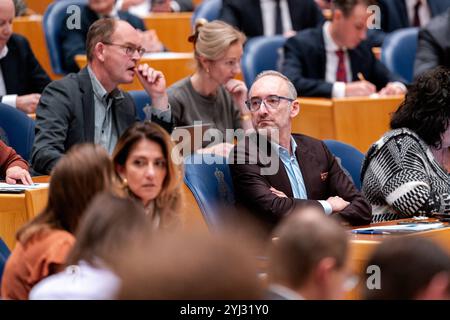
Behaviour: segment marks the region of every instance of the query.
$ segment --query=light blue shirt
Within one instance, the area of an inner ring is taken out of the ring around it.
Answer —
[[[295,155],[297,145],[295,141],[291,135],[291,148],[292,152],[290,155],[287,149],[277,144],[274,145],[278,148],[274,148],[278,153],[279,157],[283,164],[289,179],[293,195],[293,198],[300,199],[307,199],[307,194],[305,185],[303,177],[300,168],[299,164]],[[328,215],[332,213],[332,207],[327,201],[323,200],[319,200],[324,209],[326,214]]]

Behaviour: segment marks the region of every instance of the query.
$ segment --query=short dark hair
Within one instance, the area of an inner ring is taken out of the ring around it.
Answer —
[[[277,238],[269,252],[269,281],[280,284],[295,289],[301,288],[307,281],[310,276],[321,260],[327,257],[335,258],[336,263],[335,270],[340,270],[345,264],[348,251],[348,241],[347,236],[343,228],[333,219],[324,215],[323,209],[316,206],[306,206],[291,214],[275,229],[274,234]]]
[[[89,28],[86,41],[87,59],[88,61],[92,61],[93,57],[93,54],[95,46],[98,42],[111,42],[111,38],[116,28],[116,20],[112,18],[103,18],[94,22]]]
[[[387,239],[379,245],[369,259],[367,266],[375,265],[380,268],[381,276],[381,288],[370,290],[366,287],[363,293],[364,299],[414,299],[420,291],[426,287],[435,275],[442,272],[446,272],[450,274],[450,256],[440,247],[430,240],[422,238],[403,238],[397,238]]]
[[[332,4],[332,8],[333,12],[338,9],[342,11],[345,17],[349,16],[356,5],[360,4],[368,6],[375,4],[374,0],[333,0],[331,4]]]
[[[392,116],[390,124],[392,129],[403,128],[407,128],[413,131],[430,146],[440,148],[441,144],[441,136],[446,130],[449,124],[450,114],[450,69],[443,67],[438,67],[419,76],[409,89],[404,101]]]

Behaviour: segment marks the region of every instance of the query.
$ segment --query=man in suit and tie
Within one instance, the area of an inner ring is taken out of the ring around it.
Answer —
[[[139,33],[128,22],[109,18],[97,20],[90,28],[87,37],[87,52],[88,66],[76,74],[72,73],[62,79],[50,83],[43,92],[37,108],[36,116],[35,139],[33,147],[31,161],[34,170],[42,174],[48,174],[65,151],[77,143],[89,142],[102,145],[111,154],[118,139],[125,129],[138,120],[135,105],[131,96],[127,93],[118,89],[118,84],[131,83],[135,74],[151,98],[153,105],[152,111],[153,119],[163,125],[169,130],[171,119],[167,119],[168,105],[168,100],[165,94],[165,80],[163,74],[144,65],[137,65],[144,51]]]
[[[89,0],[87,4],[81,7],[80,20],[81,23],[80,28],[71,28],[66,24],[66,20],[64,20],[61,31],[61,44],[63,59],[64,70],[68,72],[77,72],[79,69],[75,61],[75,56],[79,54],[86,54],[86,36],[90,25],[99,19],[104,17],[108,17],[126,21],[134,27],[139,30],[143,39],[143,46],[147,52],[157,52],[164,51],[164,47],[158,38],[154,30],[146,30],[144,23],[141,19],[125,11],[120,11],[115,8],[115,0]]]
[[[322,27],[303,31],[286,41],[284,48],[284,58],[282,71],[293,83],[298,91],[302,96],[331,97],[368,96],[380,90],[380,95],[404,94],[407,88],[401,83],[396,81],[398,79],[374,56],[369,45],[365,40],[367,31],[367,20],[370,14],[366,10],[372,0],[334,0],[333,5],[333,14],[331,22],[326,22]]]
[[[299,103],[296,99],[298,94],[291,82],[281,73],[274,71],[266,71],[258,75],[250,90],[247,104],[251,112],[253,125],[257,133],[249,139],[240,141],[231,154],[230,159],[230,168],[238,206],[255,215],[270,229],[295,209],[307,205],[315,205],[327,214],[353,224],[366,224],[371,222],[371,208],[349,178],[343,171],[334,157],[323,142],[301,134],[291,134],[291,121],[299,112]],[[267,150],[268,158],[263,154],[263,150]],[[246,142],[242,147],[242,141]],[[258,143],[252,145],[252,141]]]
[[[417,27],[423,27],[427,25],[430,19],[446,11],[450,6],[450,0],[378,0],[378,5],[380,9],[381,26],[381,30],[374,30],[370,40],[374,46],[381,46],[387,34],[394,31],[402,28]]]
[[[277,34],[283,34],[286,36],[292,36],[298,31],[304,29],[319,26],[324,20],[322,13],[314,1],[315,0],[249,0],[245,1],[239,0],[223,0],[223,3],[219,19],[228,23],[236,27],[240,30],[248,37],[263,36],[261,35],[270,36]]]
[[[42,91],[51,80],[36,59],[26,38],[12,32],[12,21],[15,16],[15,8],[12,0],[0,0],[0,102],[7,104],[20,110],[27,113],[34,113]]]
[[[349,283],[347,258],[348,254],[348,240],[345,230],[334,220],[326,216],[316,207],[306,207],[293,213],[279,224],[273,233],[274,237],[269,250],[268,275],[269,286],[267,291],[266,298],[272,300],[319,300],[342,299],[345,285]]]

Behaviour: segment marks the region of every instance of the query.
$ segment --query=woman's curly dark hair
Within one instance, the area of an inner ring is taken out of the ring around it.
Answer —
[[[441,146],[441,136],[446,130],[449,124],[450,114],[450,69],[443,67],[438,67],[419,76],[409,89],[404,101],[392,116],[390,124],[392,129],[403,128],[408,128],[414,132],[429,145],[439,149]]]

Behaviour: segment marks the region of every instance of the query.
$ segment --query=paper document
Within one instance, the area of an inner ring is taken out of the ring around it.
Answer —
[[[35,183],[32,185],[14,184],[0,183],[0,192],[5,192],[12,191],[10,192],[17,191],[21,191],[39,189],[44,188],[48,188],[49,184],[50,183]]]
[[[437,229],[444,227],[444,224],[440,222],[424,224],[419,223],[403,224],[392,225],[386,226],[377,226],[365,228],[352,229],[352,233],[363,234],[381,234],[400,233],[417,232],[430,230]]]

